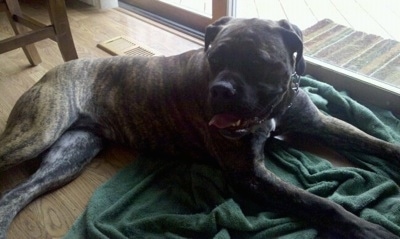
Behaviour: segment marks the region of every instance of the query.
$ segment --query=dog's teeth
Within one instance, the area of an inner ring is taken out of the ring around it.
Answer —
[[[241,120],[239,120],[232,125],[236,127],[237,127],[241,125]]]

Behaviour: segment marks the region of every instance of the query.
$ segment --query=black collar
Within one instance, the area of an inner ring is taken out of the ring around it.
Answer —
[[[295,72],[291,75],[291,79],[292,89],[294,91],[294,95],[291,100],[290,105],[289,103],[288,108],[290,108],[292,106],[293,102],[297,95],[299,91],[299,87],[301,79],[301,77]]]

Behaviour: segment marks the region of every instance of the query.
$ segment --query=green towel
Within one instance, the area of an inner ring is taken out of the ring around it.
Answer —
[[[96,191],[89,202],[86,210],[75,223],[65,238],[199,238],[315,238],[318,232],[305,222],[277,212],[272,212],[264,205],[258,204],[250,198],[235,191],[226,180],[219,169],[188,160],[169,158],[151,158],[142,156],[120,172]],[[353,213],[372,222],[380,224],[400,236],[400,169],[392,163],[370,156],[352,152],[341,152],[350,160],[360,168],[335,168],[327,161],[309,153],[296,150],[279,140],[271,140],[266,149],[266,166],[281,178],[312,193],[328,198],[340,204]],[[373,108],[369,109],[357,103],[344,94],[336,91],[330,86],[308,77],[302,77],[302,88],[308,92],[314,102],[322,111],[347,121],[375,136],[393,142],[400,142],[400,120],[388,111]]]

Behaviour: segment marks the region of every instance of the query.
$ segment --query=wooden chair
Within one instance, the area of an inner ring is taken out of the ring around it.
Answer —
[[[32,65],[38,65],[41,61],[41,59],[36,48],[33,43],[44,39],[49,38],[57,42],[59,48],[64,61],[67,61],[78,58],[74,43],[72,37],[66,11],[65,0],[47,0],[48,11],[51,23],[50,25],[46,25],[31,18],[22,13],[18,0],[0,0],[0,12],[6,12],[12,27],[16,35],[0,41],[0,54],[18,48],[22,47],[25,54]],[[27,31],[23,26],[25,26],[31,29],[31,31]]]

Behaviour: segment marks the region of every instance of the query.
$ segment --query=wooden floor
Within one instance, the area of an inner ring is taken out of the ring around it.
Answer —
[[[106,150],[99,154],[79,178],[66,186],[34,201],[19,214],[11,226],[7,238],[11,239],[32,238],[59,238],[63,236],[78,216],[82,213],[88,200],[95,188],[111,177],[119,169],[135,159],[135,152],[120,146],[109,146]],[[122,9],[106,10],[96,10],[74,0],[67,1],[69,19],[79,58],[94,57],[105,57],[110,56],[95,46],[98,43],[120,35],[128,36],[148,46],[165,55],[170,55],[200,47],[200,45],[128,15]],[[36,44],[43,61],[40,65],[34,67],[30,66],[22,51],[18,49],[4,54],[0,54],[0,133],[4,130],[7,118],[14,104],[21,94],[42,77],[47,70],[63,62],[61,56],[55,43],[50,40],[45,40]],[[0,173],[0,193],[20,182],[35,170],[35,163],[30,163]],[[23,6],[27,14],[39,20],[47,21],[46,9],[40,4],[41,0],[34,0],[39,4],[32,6]],[[6,19],[4,14],[0,14],[0,39],[12,35],[12,31]]]

